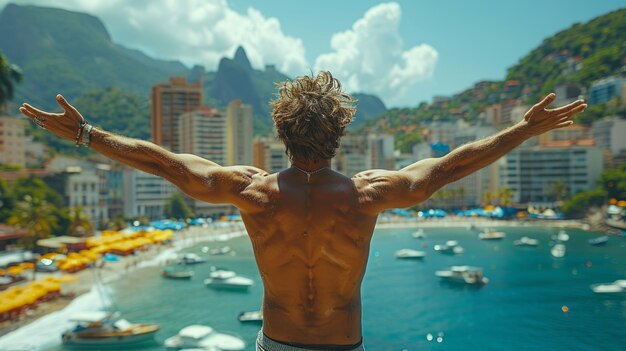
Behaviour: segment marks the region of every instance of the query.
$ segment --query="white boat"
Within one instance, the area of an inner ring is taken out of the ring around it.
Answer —
[[[62,342],[66,345],[95,346],[105,346],[128,347],[153,341],[156,333],[160,328],[157,324],[133,324],[124,319],[119,317],[117,313],[111,313],[100,311],[87,312],[77,313],[70,317],[70,321],[77,323],[73,328],[66,331],[62,334]]]
[[[426,235],[423,229],[418,229],[418,230],[412,233],[412,237],[418,239],[422,239],[426,238]]]
[[[460,254],[464,252],[464,250],[462,247],[458,246],[458,242],[455,240],[450,240],[443,244],[439,244],[434,246],[434,250],[444,254]]]
[[[179,263],[182,264],[188,264],[186,265],[193,264],[198,264],[206,262],[206,259],[203,258],[196,254],[192,253],[184,253],[180,259]]]
[[[162,272],[161,275],[166,278],[175,279],[191,279],[194,275],[194,271],[186,270],[180,270],[173,267],[165,267]]]
[[[238,320],[242,323],[258,324],[262,324],[263,320],[263,315],[262,311],[258,310],[260,311],[253,311],[241,312],[238,316]]]
[[[589,244],[594,246],[598,246],[606,244],[609,240],[609,237],[605,235],[603,236],[598,237],[591,239],[589,239],[588,242]]]
[[[514,243],[517,246],[530,246],[535,247],[539,245],[539,240],[530,238],[526,236],[523,237],[522,236],[519,240],[515,240]]]
[[[489,228],[485,228],[483,232],[478,235],[479,239],[484,240],[498,240],[502,239],[507,235],[503,232],[495,231],[493,229]]]
[[[551,253],[553,257],[560,258],[564,257],[566,253],[566,247],[564,244],[556,243],[551,249]]]
[[[209,278],[204,280],[204,284],[209,287],[217,289],[236,290],[246,290],[254,284],[253,280],[249,278],[238,276],[235,272],[226,270],[216,270],[211,272]]]
[[[488,279],[483,276],[483,269],[479,267],[476,267],[464,265],[462,266],[453,266],[448,270],[436,271],[435,275],[447,281],[458,283],[470,284],[475,285],[479,285],[488,283]]]
[[[419,259],[424,258],[426,254],[424,251],[420,251],[411,249],[402,249],[395,252],[395,257],[399,259]]]
[[[228,246],[224,246],[224,247],[215,248],[211,249],[208,251],[210,255],[222,255],[231,254],[235,252]]]
[[[557,235],[557,240],[564,242],[568,241],[570,237],[564,230],[560,230]]]
[[[180,330],[177,335],[170,337],[163,342],[167,349],[172,350],[194,349],[209,350],[236,351],[244,350],[245,346],[245,342],[241,339],[233,335],[217,332],[212,327],[203,325],[190,325]]]
[[[626,293],[626,280],[617,280],[612,283],[604,283],[591,285],[591,289],[596,293],[600,294],[615,293]]]

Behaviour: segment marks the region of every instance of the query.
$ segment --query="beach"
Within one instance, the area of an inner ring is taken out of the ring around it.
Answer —
[[[98,299],[97,283],[105,285],[129,273],[142,268],[161,265],[176,258],[176,252],[202,242],[223,241],[246,234],[242,222],[232,222],[223,226],[189,227],[177,232],[171,243],[166,245],[152,245],[144,249],[138,250],[135,255],[125,256],[119,256],[119,262],[106,262],[99,269],[89,268],[72,274],[76,280],[63,284],[60,296],[50,301],[39,303],[36,308],[29,311],[18,319],[0,323],[0,350],[4,350],[4,345],[18,343],[29,338],[24,337],[32,330],[41,330],[42,325],[46,324],[45,318],[49,317],[62,310],[77,310],[75,306],[82,305],[81,300],[90,301],[94,298]],[[38,272],[34,274],[36,279],[59,275],[59,273],[44,273]],[[108,307],[108,302],[94,301],[97,305],[91,308],[101,309]]]

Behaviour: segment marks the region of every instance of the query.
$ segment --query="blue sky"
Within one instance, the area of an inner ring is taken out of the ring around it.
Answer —
[[[401,6],[403,15],[399,30],[406,47],[427,43],[433,46],[439,53],[437,65],[432,79],[417,83],[400,104],[416,105],[419,101],[430,100],[433,95],[447,95],[462,91],[478,80],[485,79],[503,79],[507,69],[527,53],[540,44],[543,39],[578,22],[584,22],[613,10],[626,7],[626,1],[586,1],[576,0],[556,1],[536,0],[514,1],[477,0],[469,1],[432,0],[404,1],[395,1]],[[312,5],[307,6],[298,1],[257,1],[232,0],[230,5],[239,12],[251,4],[266,14],[279,18],[285,32],[303,39],[307,50],[307,57],[311,62],[319,54],[330,50],[329,39],[333,33],[344,30],[358,19],[369,8],[382,2],[369,0],[355,1],[339,1],[321,0]],[[316,25],[319,19],[324,26]]]
[[[102,19],[115,41],[126,46],[140,49],[155,57],[180,60],[189,65],[201,64],[213,71],[222,56],[231,56],[238,45],[244,46],[254,67],[261,68],[266,64],[276,64],[279,69],[292,76],[307,73],[311,70],[328,69],[340,78],[349,91],[372,93],[380,96],[388,106],[414,106],[423,101],[430,101],[433,95],[448,95],[464,90],[481,79],[503,79],[506,69],[539,44],[545,38],[578,22],[583,22],[626,5],[624,0],[583,1],[577,0],[527,1],[433,1],[429,0],[384,2],[370,0],[266,1],[235,0],[16,0],[12,2],[55,7],[90,13]],[[9,1],[0,0],[0,7]]]

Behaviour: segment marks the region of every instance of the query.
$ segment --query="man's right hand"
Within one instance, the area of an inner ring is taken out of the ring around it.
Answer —
[[[582,112],[586,109],[587,105],[584,100],[578,100],[567,105],[553,109],[546,109],[547,106],[555,100],[557,94],[551,93],[538,103],[533,106],[525,115],[523,120],[519,122],[520,126],[528,135],[528,137],[536,136],[554,129],[566,127],[573,124],[572,118],[578,113]]]
[[[78,110],[68,103],[63,96],[57,94],[56,98],[57,102],[63,109],[65,113],[51,113],[40,110],[26,103],[23,104],[19,109],[22,114],[31,119],[34,123],[43,128],[50,131],[59,137],[75,141],[81,123],[85,121],[83,117]]]

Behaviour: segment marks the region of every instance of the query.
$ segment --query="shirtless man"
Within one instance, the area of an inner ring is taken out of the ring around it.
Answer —
[[[279,138],[285,145],[293,166],[275,174],[269,174],[258,168],[246,166],[224,167],[195,155],[173,153],[149,142],[115,135],[83,123],[84,117],[59,94],[56,98],[64,113],[47,113],[25,103],[19,110],[40,126],[61,137],[89,147],[110,158],[132,167],[167,179],[193,198],[212,203],[231,203],[239,209],[251,241],[264,287],[263,310],[264,324],[257,340],[257,350],[362,350],[361,309],[360,288],[367,262],[371,238],[378,214],[385,209],[411,206],[424,201],[444,185],[464,177],[492,163],[529,138],[554,129],[572,125],[572,116],[583,111],[587,105],[581,100],[556,109],[546,109],[556,96],[550,94],[530,109],[519,123],[491,137],[461,146],[443,157],[422,160],[400,170],[369,170],[349,178],[332,170],[330,165],[346,126],[351,122],[355,111],[352,98],[343,92],[339,82],[328,72],[322,72],[315,77],[304,76],[280,85],[278,98],[273,103],[273,117]]]

